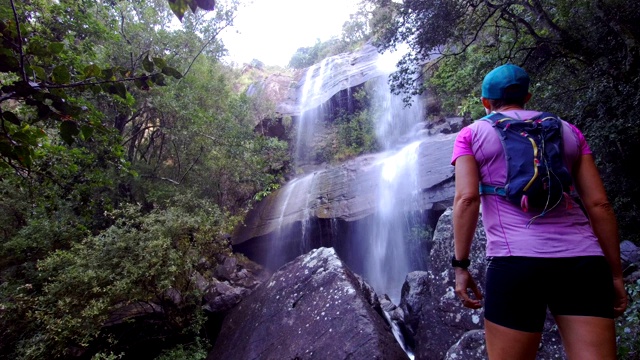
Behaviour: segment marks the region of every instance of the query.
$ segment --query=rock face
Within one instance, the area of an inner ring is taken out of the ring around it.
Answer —
[[[404,312],[404,320],[412,335],[415,343],[414,351],[416,360],[469,359],[486,359],[486,350],[483,338],[483,309],[473,310],[463,307],[454,292],[454,273],[450,265],[450,261],[453,250],[453,238],[452,209],[447,209],[440,218],[434,234],[433,244],[429,257],[429,270],[425,272],[413,272],[408,275],[402,291],[401,307]],[[471,264],[470,271],[482,291],[485,278],[486,262],[485,258],[486,238],[482,221],[479,220],[472,245],[470,256]],[[565,359],[558,332],[554,329],[552,319],[548,318],[546,323],[541,347],[538,353],[538,359]]]
[[[252,242],[264,241],[263,237],[291,224],[318,219],[330,219],[348,222],[356,221],[372,214],[375,210],[383,154],[362,156],[337,166],[318,171],[288,183],[265,199],[255,205],[251,212],[246,217],[244,225],[238,228],[232,239],[234,248],[244,253],[251,253]],[[420,145],[418,158],[419,164],[419,184],[420,190],[418,201],[409,203],[414,208],[407,208],[406,211],[423,211],[433,209],[443,211],[452,203],[454,183],[453,179],[454,167],[450,165],[450,161],[455,134],[428,136]]]
[[[407,355],[395,340],[389,326],[385,323],[377,296],[363,280],[346,268],[332,248],[319,248],[299,257],[284,266],[230,312],[225,319],[218,339],[207,359],[243,360],[248,359],[392,359],[408,359]]]
[[[392,53],[380,54],[374,46],[368,44],[353,52],[344,53],[326,58],[321,62],[301,71],[296,71],[293,75],[289,75],[280,73],[267,76],[257,83],[251,85],[247,90],[247,96],[263,96],[275,105],[275,112],[281,117],[298,117],[303,110],[300,106],[299,98],[301,94],[301,90],[309,79],[322,73],[330,73],[325,82],[319,86],[318,91],[307,105],[307,107],[316,107],[326,102],[341,91],[356,87],[372,79],[389,74],[399,57]],[[378,61],[381,56],[388,58],[389,67],[385,69],[378,66]]]

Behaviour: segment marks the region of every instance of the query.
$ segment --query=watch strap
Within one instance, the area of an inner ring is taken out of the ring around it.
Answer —
[[[464,269],[467,269],[470,265],[470,260],[468,259],[457,260],[455,256],[456,255],[454,255],[451,260],[451,263],[452,267],[456,267]]]

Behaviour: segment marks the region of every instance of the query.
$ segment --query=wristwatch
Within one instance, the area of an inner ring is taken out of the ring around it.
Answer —
[[[470,261],[469,259],[457,260],[455,256],[456,255],[454,255],[451,260],[451,263],[452,267],[456,267],[464,269],[467,269],[470,265]]]

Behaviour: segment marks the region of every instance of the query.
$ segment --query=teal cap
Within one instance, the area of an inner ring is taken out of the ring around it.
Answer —
[[[528,93],[530,79],[525,70],[515,65],[507,64],[498,67],[494,69],[485,76],[482,85],[482,97],[489,99],[515,99],[524,98]],[[505,91],[510,85],[509,91]]]

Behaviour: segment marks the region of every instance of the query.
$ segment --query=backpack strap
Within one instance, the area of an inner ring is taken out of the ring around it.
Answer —
[[[479,183],[479,194],[482,195],[493,195],[506,196],[506,190],[504,186],[494,186],[482,183]]]
[[[496,186],[483,183],[479,183],[479,195],[496,195],[506,197],[506,190],[505,186]],[[493,127],[498,122],[504,120],[512,120],[512,118],[506,116],[500,113],[493,112],[479,119],[485,121],[489,122]]]
[[[501,113],[493,112],[477,120],[489,121],[492,125],[497,122],[505,120],[513,120],[513,118],[507,116]]]

